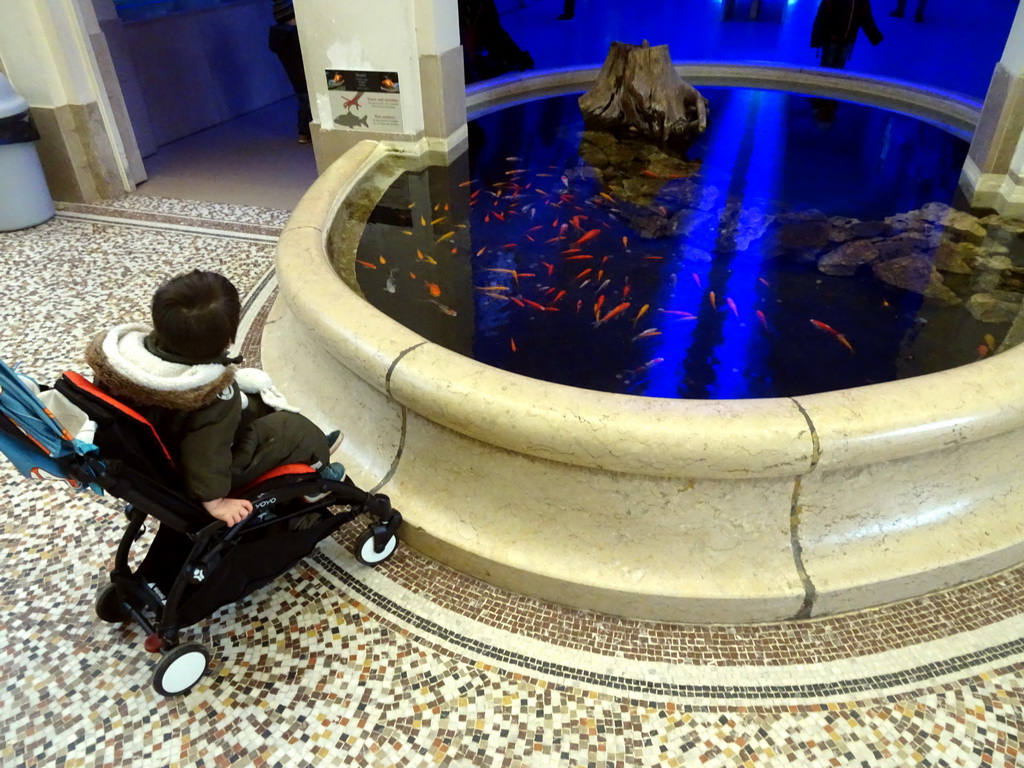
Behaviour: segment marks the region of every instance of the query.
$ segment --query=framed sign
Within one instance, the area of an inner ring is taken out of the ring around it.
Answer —
[[[329,100],[334,124],[345,129],[400,133],[404,130],[398,72],[328,69],[325,71]]]

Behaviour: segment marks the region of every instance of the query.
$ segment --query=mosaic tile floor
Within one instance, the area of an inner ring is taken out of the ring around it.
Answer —
[[[103,624],[93,615],[93,599],[110,565],[123,520],[117,503],[28,483],[5,466],[0,468],[0,673],[0,764],[7,766],[217,765],[474,766],[902,766],[1012,766],[1024,763],[1018,756],[1024,693],[1024,566],[926,598],[845,616],[780,625],[700,626],[639,622],[569,610],[505,592],[452,571],[405,548],[376,570],[359,565],[349,553],[356,527],[348,527],[295,570],[187,632],[216,652],[209,675],[185,698],[164,700],[150,688],[152,662],[135,627]],[[3,293],[0,357],[47,381],[82,364],[81,349],[93,330],[144,315],[152,287],[170,274],[197,266],[222,270],[248,295],[245,349],[253,361],[272,284],[273,241],[286,213],[134,196],[107,206],[64,206],[53,221],[29,231],[0,234]]]

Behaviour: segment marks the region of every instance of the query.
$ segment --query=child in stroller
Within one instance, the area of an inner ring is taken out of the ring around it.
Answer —
[[[299,414],[265,407],[271,403],[288,407],[266,379],[256,408],[244,407],[234,379],[234,365],[222,356],[238,325],[237,291],[223,276],[195,272],[169,281],[154,295],[154,331],[149,335],[136,326],[99,335],[86,354],[102,387],[73,372],[66,372],[47,395],[92,428],[87,443],[77,439],[6,365],[0,369],[0,449],[29,477],[66,477],[74,487],[105,491],[127,502],[128,525],[118,546],[110,581],[97,596],[96,611],[101,619],[115,623],[133,618],[147,633],[146,650],[164,654],[154,673],[153,687],[163,695],[186,694],[204,674],[211,655],[200,643],[179,643],[179,631],[275,579],[341,526],[366,512],[372,521],[356,542],[356,558],[367,564],[382,562],[395,552],[401,517],[384,495],[365,493],[347,480],[339,464],[329,464],[328,436]],[[150,515],[161,523],[139,568],[131,568],[131,550]],[[168,397],[187,404],[187,408],[169,408]]]

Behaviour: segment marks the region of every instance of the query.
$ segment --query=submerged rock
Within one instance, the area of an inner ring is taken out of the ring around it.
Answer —
[[[986,231],[976,216],[959,210],[949,209],[939,223],[947,233],[952,233],[960,239],[979,244],[985,239]]]
[[[1020,310],[1020,302],[1013,303],[999,299],[991,294],[979,293],[971,296],[966,303],[966,308],[975,319],[987,323],[1003,323],[1012,322],[1017,316]]]
[[[870,263],[878,257],[879,253],[877,246],[872,242],[865,240],[857,240],[840,246],[821,257],[818,261],[818,268],[822,273],[835,276],[852,276],[862,266]]]

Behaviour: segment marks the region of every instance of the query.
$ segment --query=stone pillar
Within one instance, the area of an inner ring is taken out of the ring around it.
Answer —
[[[464,69],[459,34],[457,0],[376,0],[369,2],[340,3],[335,0],[294,0],[313,117],[312,133],[318,169],[322,170],[348,149],[363,139],[387,140],[408,148],[412,154],[431,149],[456,156],[467,146]]]
[[[52,197],[62,201],[89,201],[119,197],[134,190],[133,173],[122,138],[115,109],[107,92],[108,87],[93,47],[99,28],[91,3],[87,0],[3,0],[0,4],[0,65],[15,89],[29,103],[31,115],[42,137],[37,146]]]
[[[1005,215],[1024,215],[1024,3],[1018,9],[1001,60],[997,63],[961,177],[960,186],[970,204],[975,207],[994,209]]]

